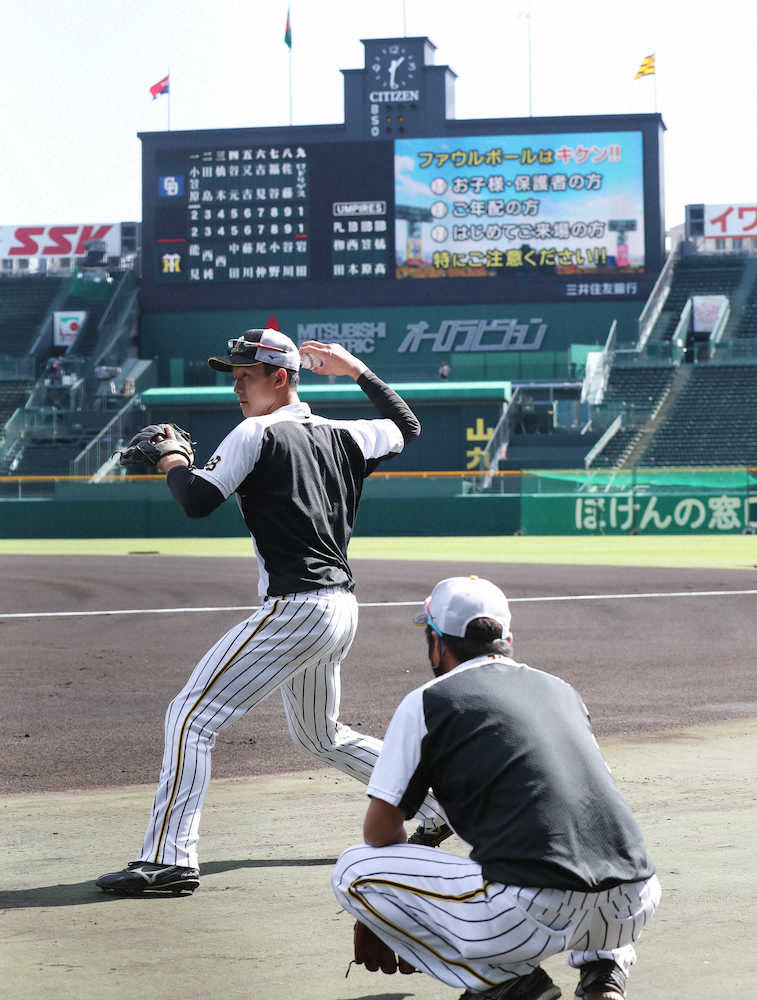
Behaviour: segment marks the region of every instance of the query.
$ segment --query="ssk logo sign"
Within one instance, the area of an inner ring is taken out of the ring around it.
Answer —
[[[86,254],[86,244],[92,240],[102,240],[106,242],[108,255],[120,255],[120,224],[107,224],[81,225],[22,226],[0,226],[0,258],[20,258],[58,256],[81,256]]]

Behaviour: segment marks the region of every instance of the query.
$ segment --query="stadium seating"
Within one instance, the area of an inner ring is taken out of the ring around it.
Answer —
[[[604,403],[619,402],[636,407],[652,409],[659,403],[670,385],[674,372],[674,367],[669,364],[651,367],[638,365],[631,367],[612,366],[604,398]]]
[[[730,295],[740,283],[744,272],[745,262],[743,258],[719,258],[714,261],[711,257],[684,257],[677,264],[671,286],[662,311],[673,315],[674,321],[669,332],[671,333],[688,299],[696,295],[721,294]]]
[[[705,364],[694,366],[690,378],[672,407],[665,421],[654,435],[638,463],[642,466],[717,465],[757,465],[757,364]]]
[[[748,296],[739,322],[733,334],[735,340],[757,339],[757,282],[755,282]]]
[[[55,297],[69,280],[68,278],[33,278],[13,279],[2,279],[0,286],[0,349],[2,353],[14,357],[20,357],[28,353],[30,347]]]
[[[637,426],[619,429],[592,462],[592,468],[618,468],[642,431]]]

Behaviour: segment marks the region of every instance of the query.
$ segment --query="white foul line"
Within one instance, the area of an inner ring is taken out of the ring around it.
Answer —
[[[203,613],[212,612],[251,611],[259,610],[260,605],[253,606],[225,606],[131,609],[79,611],[0,613],[0,619],[51,618],[126,615]],[[629,600],[633,599],[744,596],[757,595],[757,589],[733,590],[695,591],[584,595],[561,595],[538,597],[509,598],[509,603],[537,603],[567,601]],[[402,602],[367,602],[358,604],[362,608],[416,607],[422,605],[423,601],[404,601]]]

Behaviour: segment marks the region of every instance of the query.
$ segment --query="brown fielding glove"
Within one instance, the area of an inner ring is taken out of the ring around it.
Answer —
[[[369,928],[357,920],[354,927],[354,963],[365,965],[366,969],[373,972],[380,970],[387,974],[393,974],[398,970],[403,974],[410,974],[416,971],[411,965],[402,958],[398,956]]]

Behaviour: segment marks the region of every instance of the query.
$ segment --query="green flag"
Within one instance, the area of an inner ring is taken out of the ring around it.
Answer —
[[[284,39],[285,43],[291,50],[292,46],[292,36],[290,18],[290,13],[288,8],[285,30]]]

